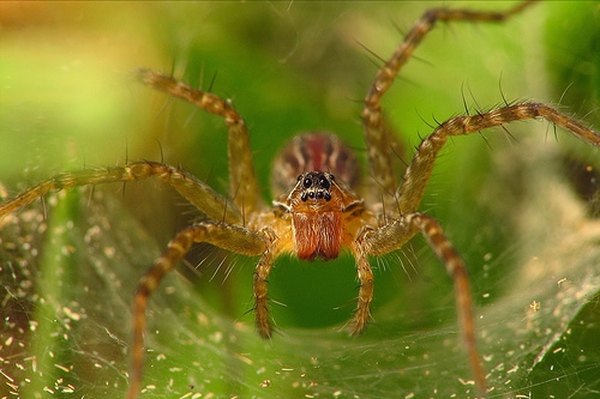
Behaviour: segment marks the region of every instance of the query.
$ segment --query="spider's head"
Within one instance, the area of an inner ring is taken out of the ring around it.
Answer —
[[[294,187],[289,194],[286,201],[287,205],[292,212],[325,212],[330,211],[339,212],[344,210],[347,206],[350,199],[354,200],[357,197],[341,182],[336,180],[335,176],[329,172],[319,171],[312,171],[300,174]]]

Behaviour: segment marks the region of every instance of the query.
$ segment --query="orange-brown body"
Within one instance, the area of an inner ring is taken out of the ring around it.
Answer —
[[[364,211],[363,202],[345,182],[355,183],[358,176],[358,170],[355,158],[349,148],[342,144],[336,136],[322,133],[298,135],[281,153],[278,162],[274,167],[276,188],[282,190],[289,187],[282,186],[281,182],[296,180],[296,184],[288,193],[281,196],[274,204],[291,215],[293,248],[299,259],[312,260],[316,258],[329,259],[336,258],[344,246],[349,244],[354,240],[357,230],[351,226],[356,215]],[[342,177],[338,182],[335,176]]]

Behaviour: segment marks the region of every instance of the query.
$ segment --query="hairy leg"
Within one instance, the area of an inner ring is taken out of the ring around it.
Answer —
[[[420,213],[413,213],[402,217],[389,224],[378,229],[366,232],[363,244],[369,253],[375,255],[381,255],[400,248],[418,232],[422,233],[440,260],[444,263],[447,272],[453,280],[455,291],[459,323],[462,329],[462,336],[466,349],[476,385],[481,393],[485,393],[485,375],[476,346],[475,328],[470,287],[466,268],[463,261],[444,234],[442,228],[435,219]]]
[[[462,327],[462,337],[465,345],[476,386],[482,394],[486,392],[485,374],[478,351],[476,347],[476,340],[472,300],[470,286],[466,268],[462,259],[445,236],[441,227],[436,220],[428,216],[417,213],[406,216],[407,223],[415,227],[421,231],[436,254],[446,267],[446,271],[453,278],[456,299],[459,325]]]
[[[381,99],[390,87],[401,69],[407,62],[423,39],[433,28],[438,21],[448,22],[453,21],[482,22],[501,22],[520,12],[532,3],[532,1],[525,1],[505,11],[494,12],[459,9],[436,8],[426,11],[406,35],[403,41],[388,61],[379,69],[364,101],[365,105],[362,114],[362,119],[365,129],[365,137],[368,150],[368,155],[371,174],[381,189],[385,200],[383,205],[389,209],[394,209],[394,194],[397,188],[397,180],[392,167],[395,155],[388,139],[384,117],[381,108]]]
[[[169,243],[164,253],[155,262],[151,269],[146,272],[139,282],[133,305],[133,337],[131,353],[131,368],[126,399],[136,399],[140,391],[143,367],[144,343],[143,336],[146,324],[146,308],[151,295],[156,291],[162,278],[175,267],[178,262],[188,253],[193,243],[205,242],[236,253],[249,256],[257,256],[262,254],[266,248],[265,238],[260,234],[255,233],[244,228],[230,225],[205,222],[191,226],[179,232]]]
[[[80,186],[119,182],[126,182],[143,179],[153,176],[157,177],[171,186],[197,208],[211,218],[217,220],[222,220],[230,224],[242,224],[242,216],[237,208],[203,182],[183,170],[157,162],[141,161],[122,166],[62,173],[46,180],[27,190],[16,197],[0,205],[0,218],[16,210],[29,204],[50,192]]]
[[[446,142],[449,137],[474,133],[490,127],[499,126],[515,121],[542,118],[569,131],[576,136],[596,146],[600,146],[600,133],[586,127],[576,120],[545,104],[530,102],[524,102],[506,106],[483,113],[454,117],[440,124],[431,135],[424,139],[418,147],[410,165],[405,172],[403,182],[396,195],[398,208],[404,214],[415,212],[418,208],[438,153]]]
[[[214,94],[193,88],[166,75],[146,69],[139,69],[138,74],[139,79],[145,84],[174,96],[185,100],[208,112],[219,116],[223,118],[228,129],[228,151],[230,179],[230,194],[238,208],[242,210],[243,214],[247,215],[261,207],[261,201],[253,164],[246,123],[237,111],[233,108],[231,101],[223,99]]]

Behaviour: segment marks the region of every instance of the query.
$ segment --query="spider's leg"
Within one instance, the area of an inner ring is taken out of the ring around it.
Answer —
[[[108,183],[133,181],[155,176],[171,186],[190,202],[209,217],[215,220],[223,220],[230,224],[242,224],[242,216],[236,206],[230,203],[206,184],[183,170],[157,162],[141,161],[127,164],[129,165],[61,173],[34,186],[12,199],[0,205],[0,218],[32,202],[50,192],[80,186]]]
[[[393,148],[390,144],[384,117],[381,108],[381,99],[390,87],[402,67],[410,58],[417,47],[423,39],[433,28],[437,21],[500,22],[520,12],[532,3],[531,1],[524,1],[505,11],[494,12],[459,9],[436,8],[426,11],[406,35],[403,41],[390,58],[378,71],[365,99],[362,119],[365,129],[365,138],[368,150],[368,155],[371,174],[382,190],[385,198],[385,207],[389,209],[395,209],[393,195],[397,187],[397,181],[392,167],[394,155]]]
[[[214,94],[193,88],[167,75],[141,68],[138,72],[139,79],[145,84],[174,96],[185,100],[208,112],[219,116],[223,118],[228,129],[228,154],[230,170],[230,192],[238,208],[242,210],[243,214],[248,215],[260,207],[260,196],[253,163],[246,123],[232,105],[230,100],[224,99]]]
[[[524,102],[507,106],[472,116],[466,115],[452,118],[440,124],[431,135],[424,139],[418,147],[410,165],[405,172],[403,182],[397,193],[398,207],[405,215],[416,211],[422,198],[427,182],[430,177],[435,160],[438,153],[449,137],[474,133],[490,127],[499,126],[515,121],[542,118],[569,131],[576,136],[596,146],[600,146],[600,133],[586,127],[576,120],[545,104],[530,102]]]
[[[363,237],[363,246],[367,249],[369,254],[381,255],[400,248],[418,232],[422,233],[438,257],[444,264],[448,273],[454,281],[459,323],[462,328],[462,333],[476,385],[481,392],[485,393],[485,375],[476,346],[475,328],[472,307],[472,300],[468,276],[464,263],[449,241],[445,236],[441,227],[435,219],[420,213],[413,213],[404,216],[386,225],[374,230],[368,230]]]
[[[248,256],[259,256],[265,251],[266,245],[265,238],[261,235],[241,227],[219,223],[204,222],[189,227],[181,231],[169,242],[166,250],[155,262],[151,269],[146,272],[139,282],[133,305],[133,337],[131,353],[131,369],[129,379],[129,386],[126,397],[128,399],[137,399],[142,379],[144,346],[144,333],[146,322],[146,317],[145,313],[150,296],[156,291],[162,278],[175,267],[178,262],[184,257],[194,243],[204,242],[240,254]]]

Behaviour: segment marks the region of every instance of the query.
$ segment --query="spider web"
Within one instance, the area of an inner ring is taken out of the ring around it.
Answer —
[[[268,343],[255,334],[250,316],[233,320],[213,309],[187,279],[176,273],[168,277],[150,305],[143,397],[250,397],[255,398],[318,397],[384,398],[395,397],[475,397],[451,301],[430,311],[433,319],[429,326],[411,330],[402,329],[405,304],[391,311],[389,304],[375,311],[375,324],[363,336],[349,338],[336,327],[306,329],[285,327]],[[159,248],[118,202],[97,192],[95,202],[76,191],[55,202],[50,200],[50,217],[46,223],[41,209],[32,208],[4,222],[2,230],[3,325],[1,330],[3,387],[6,397],[120,397],[126,388],[130,326],[130,302],[137,279],[159,253]],[[516,250],[520,259],[498,283],[502,291],[477,309],[479,346],[484,358],[491,397],[592,397],[598,393],[600,356],[597,348],[600,278],[598,274],[600,223],[590,220],[559,179],[535,174],[538,194],[523,205],[521,244]]]

